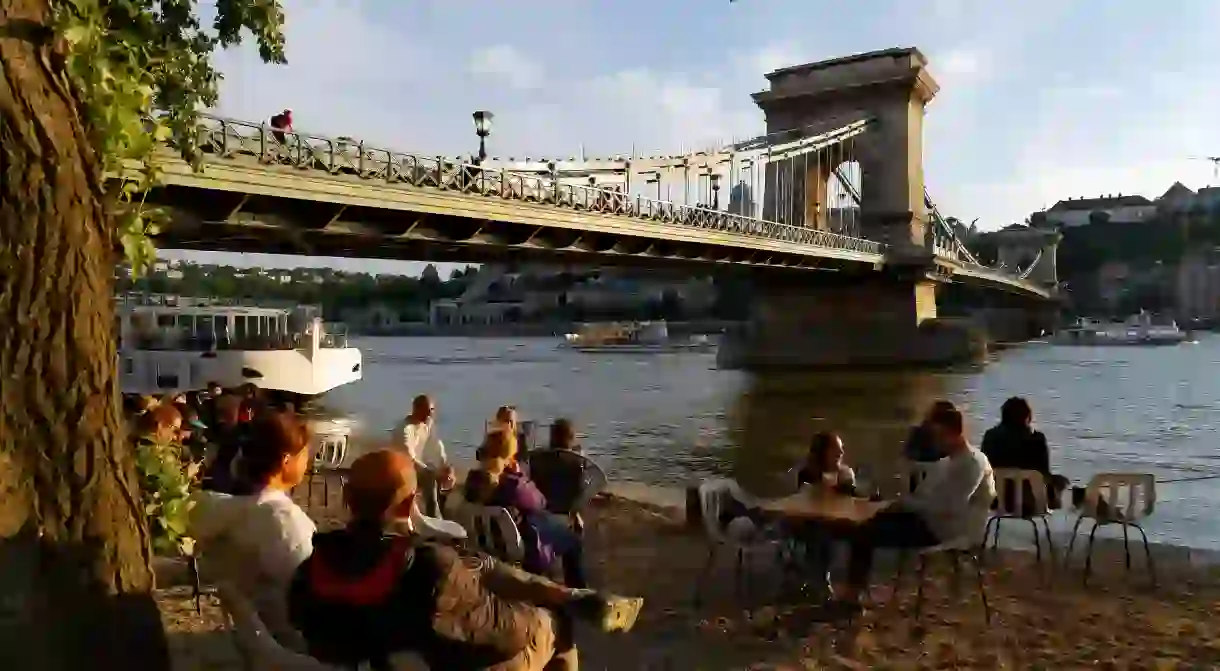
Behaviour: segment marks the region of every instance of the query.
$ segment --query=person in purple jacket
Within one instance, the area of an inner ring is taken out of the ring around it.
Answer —
[[[547,500],[539,489],[520,469],[516,461],[517,439],[512,431],[499,430],[488,433],[478,451],[480,466],[468,474],[464,486],[464,498],[471,503],[506,508],[515,519],[525,547],[524,570],[540,575],[546,575],[557,557],[561,560],[566,587],[581,589],[587,587],[583,561],[583,546],[580,536],[571,529],[563,518],[552,515],[546,510]]]

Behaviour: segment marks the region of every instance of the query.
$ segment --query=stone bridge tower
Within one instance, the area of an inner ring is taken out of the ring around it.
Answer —
[[[969,328],[937,320],[935,258],[929,239],[923,175],[923,110],[938,90],[923,55],[914,47],[880,51],[781,69],[767,75],[771,88],[753,96],[765,114],[768,134],[801,129],[805,135],[816,135],[868,117],[875,123],[853,140],[853,153],[861,171],[861,237],[888,244],[884,271],[808,273],[793,275],[771,274],[759,287],[753,316],[747,333],[730,346],[721,345],[721,364],[732,367],[767,368],[916,365],[940,365],[977,357],[986,351],[983,337]],[[801,160],[804,183],[797,205],[806,209],[798,219],[808,226],[826,227],[824,218],[809,214],[827,211],[826,184],[838,159]],[[775,220],[777,185],[768,180],[764,200],[764,214]],[[789,164],[785,169],[790,175],[798,166]]]
[[[1006,270],[1029,270],[1028,279],[1045,287],[1054,287],[1058,284],[1057,269],[1057,248],[1063,236],[1060,232],[1021,225],[1014,225],[991,234],[996,244],[998,261]]]
[[[896,250],[925,247],[925,214],[923,163],[923,127],[925,106],[940,89],[926,68],[927,58],[916,48],[897,48],[779,69],[767,75],[770,89],[753,95],[755,102],[765,112],[767,134],[799,129],[814,135],[866,117],[876,120],[866,133],[852,140],[852,159],[858,161],[862,175],[861,193],[862,237],[892,245]],[[808,169],[801,189],[805,214],[797,219],[824,228],[824,213],[834,204],[826,203],[826,183],[840,160],[831,149],[814,159],[801,161],[799,170]],[[772,201],[779,192],[776,174],[770,174],[767,181],[764,217],[777,220],[778,204]]]

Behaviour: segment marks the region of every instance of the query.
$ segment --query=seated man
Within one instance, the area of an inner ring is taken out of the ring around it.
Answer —
[[[956,408],[933,409],[926,423],[938,448],[945,456],[943,467],[929,475],[910,496],[901,498],[857,529],[852,538],[848,574],[848,589],[841,604],[850,612],[859,611],[860,595],[867,586],[875,548],[922,548],[948,542],[968,534],[982,534],[982,521],[976,513],[980,509],[985,511],[997,495],[993,471],[985,456],[965,439],[962,414]],[[979,529],[971,528],[978,521]]]
[[[585,493],[585,474],[586,462],[580,454],[580,446],[575,443],[575,433],[570,420],[559,418],[551,426],[548,448],[530,453],[528,465],[530,476],[546,498],[548,511],[557,514],[571,516],[575,527],[579,529],[583,526],[579,519],[577,504]]]
[[[289,594],[292,622],[304,634],[310,654],[327,663],[350,666],[366,661],[379,662],[398,652],[415,652],[432,668],[450,671],[576,669],[576,650],[571,638],[571,617],[587,618],[606,631],[626,631],[632,627],[643,600],[606,596],[590,590],[568,589],[481,556],[464,555],[455,549],[423,540],[411,533],[387,533],[389,525],[402,532],[401,520],[410,517],[417,493],[413,462],[407,455],[387,449],[360,456],[352,465],[343,496],[352,516],[347,528],[315,536],[313,555],[298,569]]]

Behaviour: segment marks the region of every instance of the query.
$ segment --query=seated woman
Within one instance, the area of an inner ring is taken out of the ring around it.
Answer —
[[[845,453],[841,437],[832,432],[820,432],[813,437],[804,463],[797,473],[798,486],[810,485],[827,486],[841,493],[855,495],[855,475],[853,470],[842,462]]]
[[[800,487],[824,488],[845,495],[857,495],[854,471],[843,463],[844,447],[840,436],[832,432],[820,432],[812,438],[804,465],[797,472],[797,482]],[[807,559],[813,571],[821,575],[823,595],[827,598],[833,596],[829,569],[832,558],[832,538],[825,528],[815,523],[796,525],[791,532],[794,538],[805,546]]]
[[[556,557],[561,558],[565,585],[574,588],[586,588],[581,538],[558,518],[551,516],[546,509],[546,499],[530,479],[522,473],[516,463],[517,445],[516,437],[511,431],[494,431],[486,436],[479,450],[480,466],[468,474],[464,486],[464,496],[468,502],[505,508],[515,518],[525,549],[524,570],[539,575],[546,575]]]
[[[239,467],[245,488],[240,496],[205,490],[197,495],[190,527],[190,534],[198,541],[206,569],[217,578],[230,582],[251,600],[273,634],[282,644],[293,646],[299,637],[288,624],[285,599],[288,587],[297,568],[312,552],[312,540],[316,529],[312,520],[290,497],[290,491],[304,479],[310,464],[310,437],[304,423],[293,415],[266,413],[250,424],[250,440],[243,446]]]

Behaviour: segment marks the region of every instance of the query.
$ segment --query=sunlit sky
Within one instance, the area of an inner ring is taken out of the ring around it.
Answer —
[[[250,47],[225,52],[216,59],[225,76],[219,113],[256,122],[291,107],[296,129],[323,135],[351,135],[391,148],[428,154],[468,154],[477,146],[469,113],[477,108],[495,111],[496,124],[488,151],[495,155],[590,154],[669,153],[760,133],[764,122],[748,94],[765,88],[764,74],[779,67],[896,46],[918,46],[943,89],[927,110],[925,149],[926,181],[942,211],[989,229],[1005,226],[1063,198],[1118,193],[1158,196],[1176,179],[1195,189],[1214,181],[1212,164],[1192,157],[1220,156],[1220,54],[1216,47],[1220,1],[1116,2],[914,0],[664,0],[285,0],[288,66],[262,65]],[[209,262],[272,266],[329,266],[351,270],[418,273],[420,263],[166,252],[166,256]]]

